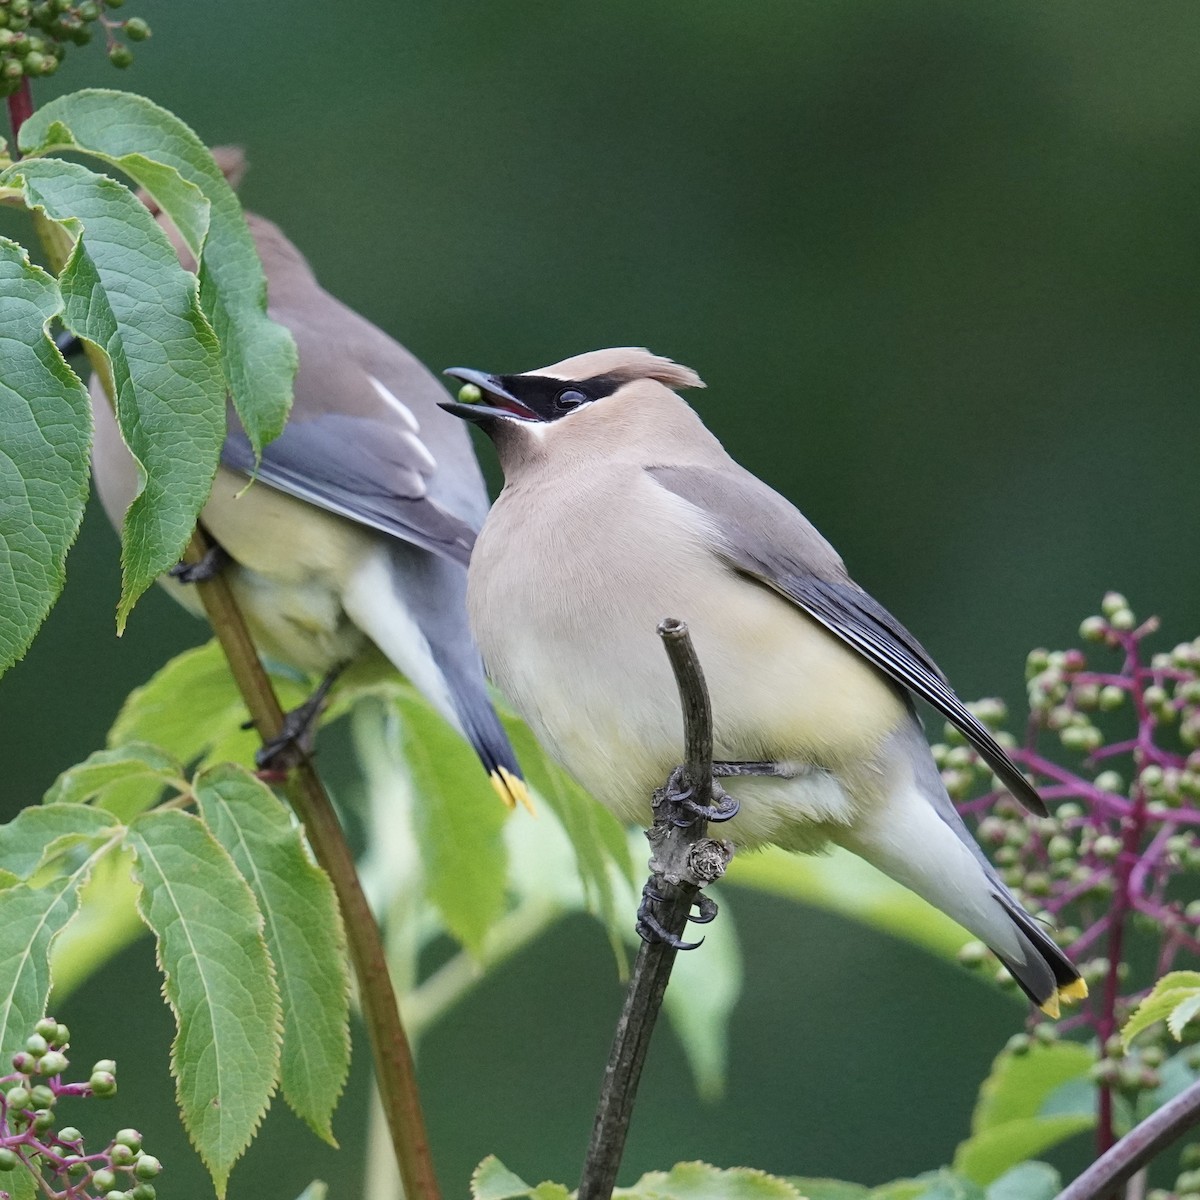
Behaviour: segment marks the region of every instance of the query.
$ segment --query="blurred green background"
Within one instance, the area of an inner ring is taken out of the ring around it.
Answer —
[[[1170,641],[1195,635],[1200,576],[1196,515],[1200,141],[1200,10],[1192,0],[978,5],[920,0],[537,3],[491,0],[260,4],[130,0],[155,31],[126,75],[110,69],[97,48],[73,53],[38,98],[85,85],[132,87],[172,109],[209,141],[242,143],[251,161],[243,199],[284,226],[329,289],[394,334],[430,364],[521,371],[605,344],[642,344],[697,368],[710,387],[689,397],[734,455],[797,502],[842,551],[854,575],[923,638],[963,694],[1020,698],[1023,656],[1033,644],[1067,645],[1106,587],[1124,589],[1139,613],[1160,612]],[[713,1107],[695,1100],[678,1049],[665,1032],[653,1050],[627,1159],[627,1177],[687,1156],[873,1182],[944,1162],[966,1129],[976,1085],[1023,1010],[956,969],[838,919],[737,892],[729,906],[746,947],[748,984],[735,1020],[729,1093]],[[420,1063],[434,1147],[449,1197],[464,1193],[467,1172],[490,1151],[526,1177],[576,1179],[620,990],[599,929],[579,919],[506,967],[425,1043]],[[124,693],[205,631],[155,592],[115,639],[116,541],[95,511],[70,559],[67,591],[32,652],[0,685],[4,815],[38,798],[57,771],[98,747]],[[165,1057],[171,1022],[157,995],[150,943],[141,941],[57,1015],[73,1025],[78,1062],[121,1058],[123,1090],[104,1125],[137,1124],[169,1167],[162,1194],[203,1196],[204,1180],[173,1119]],[[335,1200],[359,1195],[364,1053],[336,1124],[346,1152],[326,1152],[279,1109],[233,1179],[232,1200],[293,1196],[316,1174],[332,1180]]]

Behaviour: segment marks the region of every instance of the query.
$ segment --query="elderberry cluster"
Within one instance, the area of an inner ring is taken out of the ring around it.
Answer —
[[[24,1049],[12,1057],[13,1073],[0,1078],[0,1195],[8,1196],[4,1181],[16,1171],[31,1172],[40,1183],[40,1194],[60,1200],[157,1200],[154,1180],[163,1169],[158,1159],[143,1150],[141,1134],[132,1129],[120,1130],[103,1151],[87,1153],[80,1130],[68,1125],[56,1129],[58,1102],[65,1097],[110,1097],[116,1094],[116,1063],[109,1059],[96,1062],[86,1083],[63,1083],[61,1076],[70,1064],[65,1053],[71,1036],[66,1026],[49,1017],[38,1022]]]
[[[18,89],[24,79],[50,75],[57,70],[69,45],[84,45],[91,41],[97,26],[104,33],[108,58],[117,67],[126,68],[133,62],[133,52],[126,43],[144,41],[151,33],[148,23],[137,17],[119,20],[110,17],[109,10],[120,8],[126,0],[0,0],[0,95],[10,95]]]

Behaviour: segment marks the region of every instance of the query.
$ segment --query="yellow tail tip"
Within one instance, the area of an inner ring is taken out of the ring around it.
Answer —
[[[1054,1019],[1058,1019],[1061,1014],[1060,1003],[1071,1004],[1082,1000],[1088,996],[1088,989],[1085,981],[1081,978],[1077,978],[1066,985],[1057,989],[1043,1004],[1039,1006],[1042,1012]]]
[[[489,781],[504,804],[512,810],[519,803],[533,815],[537,815],[525,782],[502,765],[490,772]]]

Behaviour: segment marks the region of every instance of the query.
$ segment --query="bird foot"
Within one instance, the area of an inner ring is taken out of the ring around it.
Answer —
[[[703,937],[695,942],[687,942],[666,928],[659,919],[655,911],[655,906],[666,902],[667,898],[654,887],[652,880],[644,886],[634,931],[647,944],[664,943],[677,951],[693,950],[703,943]],[[701,893],[691,902],[699,911],[694,915],[689,915],[688,920],[698,924],[709,924],[717,915],[717,904],[712,898]]]
[[[285,714],[279,734],[265,741],[255,756],[256,765],[263,777],[283,775],[312,755],[318,719],[329,692],[346,664],[339,664],[328,673],[314,692],[305,702]]]
[[[700,819],[716,823],[728,821],[738,814],[740,806],[738,800],[727,793],[714,779],[711,788],[714,803],[707,805],[694,801],[695,789],[688,785],[687,767],[679,766],[673,770],[665,787],[656,790],[652,806],[657,809],[666,804],[676,809],[668,818],[672,824],[678,827],[688,827]]]
[[[204,582],[213,578],[231,561],[231,557],[223,547],[214,542],[197,563],[178,562],[168,573],[171,577],[185,584],[194,584]]]

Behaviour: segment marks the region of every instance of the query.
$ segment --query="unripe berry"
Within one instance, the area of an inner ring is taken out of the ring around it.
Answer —
[[[1031,1047],[1032,1042],[1029,1036],[1025,1034],[1016,1034],[1010,1037],[1006,1045],[1006,1051],[1015,1056],[1022,1056],[1028,1053]]]
[[[32,1105],[37,1108],[51,1108],[56,1103],[57,1097],[53,1090],[48,1085],[40,1084],[33,1087],[30,1091]]]
[[[65,1155],[64,1160],[68,1173],[72,1177],[79,1177],[88,1171],[88,1164],[86,1160],[78,1155]]]
[[[78,6],[76,11],[81,19],[86,22],[92,22],[98,19],[100,12],[99,5],[93,0],[84,0]]]
[[[1064,860],[1074,856],[1075,846],[1071,838],[1065,835],[1059,834],[1050,838],[1046,848],[1048,856],[1053,860]]]
[[[115,1143],[110,1152],[111,1160],[116,1167],[126,1167],[131,1165],[135,1160],[137,1152],[127,1145],[120,1143]]]
[[[115,1172],[106,1168],[102,1168],[94,1172],[91,1182],[95,1190],[102,1193],[110,1190],[115,1186],[116,1180]]]
[[[68,1068],[69,1062],[65,1055],[55,1049],[43,1055],[38,1062],[38,1072],[45,1075],[59,1075]]]
[[[149,37],[151,32],[149,26],[145,20],[135,17],[127,20],[124,24],[124,34],[132,41],[142,41]]]
[[[155,1187],[149,1183],[140,1183],[130,1194],[130,1200],[156,1200],[157,1193]]]
[[[1124,702],[1126,694],[1123,688],[1115,685],[1107,685],[1099,692],[1098,703],[1100,708],[1105,711],[1111,711],[1119,707]]]
[[[1033,1035],[1038,1042],[1044,1045],[1048,1045],[1053,1043],[1058,1040],[1058,1036],[1057,1031],[1053,1025],[1048,1022],[1042,1021],[1037,1024],[1033,1030]]]
[[[30,1103],[30,1092],[26,1087],[18,1086],[8,1089],[5,1096],[6,1103],[9,1111],[26,1109]]]
[[[92,1072],[107,1072],[115,1075],[117,1070],[117,1063],[113,1060],[104,1059],[106,1060],[99,1060],[93,1064]]]
[[[36,1062],[35,1057],[26,1051],[21,1051],[13,1056],[12,1063],[15,1070],[20,1073],[25,1074],[30,1074],[34,1071]]]
[[[1128,607],[1128,603],[1124,595],[1115,591],[1109,591],[1104,596],[1101,603],[1101,610],[1106,616],[1111,618],[1113,614]]]
[[[124,1128],[117,1132],[113,1143],[126,1147],[130,1150],[136,1152],[142,1148],[143,1138],[138,1130],[131,1128]]]
[[[1096,839],[1093,845],[1093,851],[1097,857],[1109,861],[1115,860],[1122,848],[1122,843],[1120,839],[1107,835],[1102,835]]]
[[[143,1154],[138,1160],[134,1168],[134,1174],[141,1180],[150,1180],[158,1176],[162,1170],[162,1165],[156,1157]]]
[[[1107,623],[1103,617],[1097,615],[1088,617],[1081,623],[1079,631],[1081,637],[1087,641],[1099,642],[1103,640],[1108,628]]]
[[[41,1037],[46,1043],[54,1043],[58,1028],[58,1023],[54,1018],[48,1017],[44,1017],[35,1024],[35,1034]],[[40,49],[40,46],[35,46],[34,49]],[[30,39],[31,43],[34,39]]]
[[[93,1093],[99,1097],[110,1097],[116,1094],[117,1086],[115,1078],[111,1072],[96,1071],[90,1076],[89,1085]]]
[[[18,1166],[20,1161],[16,1153],[7,1147],[0,1148],[0,1171],[6,1172],[14,1170]]]
[[[125,45],[118,43],[112,46],[108,53],[109,60],[114,66],[123,69],[128,67],[132,64],[134,56],[132,51]]]
[[[1124,780],[1118,772],[1111,770],[1107,770],[1096,776],[1095,785],[1102,790],[1119,794],[1124,792]]]
[[[34,1114],[33,1125],[36,1130],[40,1131],[44,1131],[53,1127],[55,1120],[53,1112],[47,1109],[39,1109]]]
[[[58,1137],[61,1142],[68,1144],[79,1143],[82,1139],[82,1133],[75,1127],[68,1126],[60,1129]]]
[[[963,945],[957,953],[958,961],[969,968],[974,968],[983,964],[989,956],[989,951],[983,943],[978,941],[970,941]]]

